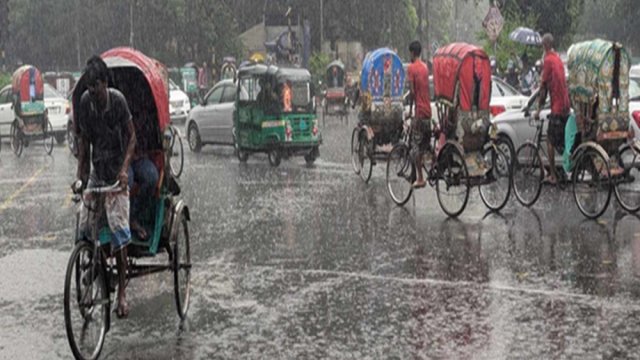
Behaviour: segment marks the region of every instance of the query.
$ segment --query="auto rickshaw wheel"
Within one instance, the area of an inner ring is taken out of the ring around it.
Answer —
[[[201,151],[202,145],[201,139],[197,125],[193,124],[189,124],[188,133],[188,139],[190,150],[195,153],[199,153]]]
[[[245,163],[247,162],[249,157],[249,153],[246,151],[239,149],[237,149],[236,152],[238,158],[241,163]]]
[[[274,167],[278,167],[280,165],[281,161],[281,154],[279,150],[277,149],[273,149],[268,152],[268,158],[270,165]]]
[[[305,161],[308,166],[312,166],[317,158],[318,157],[319,149],[316,147],[314,147],[309,153],[304,156]]]
[[[179,212],[173,225],[178,227],[174,229],[173,250],[173,258],[172,256],[174,275],[174,290],[176,309],[181,320],[185,320],[186,318],[190,302],[191,261],[190,252],[190,244],[187,218],[183,212]]]
[[[53,150],[54,142],[54,138],[52,125],[49,120],[46,120],[45,126],[43,130],[43,143],[45,151],[47,155],[51,155],[51,154]]]
[[[14,121],[11,126],[10,133],[10,139],[11,147],[15,155],[19,157],[22,153],[24,145],[23,134],[21,130],[18,126],[17,121]]]

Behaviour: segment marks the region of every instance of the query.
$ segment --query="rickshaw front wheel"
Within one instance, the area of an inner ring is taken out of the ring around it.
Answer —
[[[173,226],[178,226],[174,229],[173,250],[174,288],[176,308],[179,316],[184,321],[186,318],[190,302],[190,279],[191,270],[190,243],[187,218],[182,211],[177,216]]]
[[[22,130],[18,126],[17,121],[14,121],[11,126],[10,135],[10,141],[11,147],[15,155],[19,157],[22,153],[24,145]]]

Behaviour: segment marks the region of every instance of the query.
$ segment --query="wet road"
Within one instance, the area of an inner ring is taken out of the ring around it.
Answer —
[[[640,358],[640,219],[627,215],[615,205],[597,222],[584,220],[569,194],[547,189],[533,210],[521,208],[513,199],[501,214],[487,214],[476,192],[460,220],[447,219],[438,206],[434,190],[423,190],[404,208],[395,207],[385,191],[382,165],[375,168],[371,184],[365,185],[350,169],[348,149],[353,120],[349,126],[332,119],[324,134],[325,142],[317,165],[309,169],[300,158],[271,169],[265,156],[255,156],[242,166],[229,148],[205,147],[200,155],[187,152],[185,172],[182,177],[183,197],[191,208],[192,280],[192,300],[188,321],[180,325],[173,301],[173,279],[168,272],[132,282],[128,291],[132,313],[128,320],[115,320],[103,348],[103,359],[452,359],[615,359]],[[64,147],[55,148],[53,157],[45,157],[41,148],[28,148],[18,161],[3,143],[0,161],[0,359],[66,359],[71,357],[65,334],[62,305],[64,272],[73,241],[74,210],[67,190],[75,175],[75,161]]]

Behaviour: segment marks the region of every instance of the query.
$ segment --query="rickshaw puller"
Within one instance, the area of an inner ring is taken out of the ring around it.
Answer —
[[[414,188],[424,188],[426,185],[423,175],[423,161],[424,154],[428,152],[430,145],[431,131],[430,127],[431,113],[431,109],[429,89],[429,71],[427,65],[420,59],[422,48],[420,42],[415,41],[410,44],[409,49],[412,58],[411,63],[408,68],[408,80],[410,84],[410,96],[413,102],[414,114],[412,121],[412,156],[415,160],[417,178],[413,185]]]
[[[79,142],[77,177],[86,185],[88,179],[90,184],[113,184],[118,180],[123,189],[119,192],[106,194],[104,205],[109,227],[112,234],[111,244],[112,252],[116,259],[119,280],[117,317],[127,317],[129,310],[126,300],[127,246],[131,240],[131,233],[129,225],[129,209],[130,205],[128,183],[128,171],[134,152],[136,141],[134,124],[124,95],[116,89],[108,88],[108,67],[99,56],[93,56],[88,60],[85,71],[88,90],[82,95],[78,109],[76,130]],[[88,229],[89,211],[83,206],[80,220],[82,229]],[[88,198],[84,202],[91,207],[92,199]],[[90,173],[89,157],[94,168]]]
[[[554,49],[554,40],[552,35],[548,33],[542,37],[542,44],[545,51],[543,69],[541,79],[538,111],[535,114],[535,119],[540,119],[540,113],[546,101],[546,93],[548,92],[550,96],[551,108],[547,132],[547,142],[549,159],[555,159],[555,148],[562,152],[564,147],[565,137],[565,128],[570,112],[570,105],[568,89],[566,81],[564,66],[560,57]],[[544,180],[551,184],[556,184],[558,178],[556,172],[555,166],[550,166],[550,175]]]

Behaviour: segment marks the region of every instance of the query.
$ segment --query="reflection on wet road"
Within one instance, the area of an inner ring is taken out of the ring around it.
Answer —
[[[365,185],[350,169],[348,151],[351,126],[330,122],[317,166],[308,169],[301,158],[283,162],[280,168],[272,169],[264,156],[257,155],[241,166],[229,148],[204,148],[202,154],[187,154],[182,182],[184,199],[190,205],[192,217],[193,295],[187,323],[179,324],[173,301],[173,280],[170,274],[160,274],[130,283],[132,314],[128,320],[115,320],[102,352],[105,359],[344,359],[456,358],[461,359],[640,358],[640,219],[613,206],[598,222],[583,220],[570,195],[553,190],[544,194],[535,209],[524,209],[512,201],[501,214],[487,214],[476,192],[459,221],[445,218],[431,189],[422,191],[404,208],[395,207],[385,191],[382,165],[375,168],[371,184]],[[51,159],[31,148],[20,161],[4,150],[0,157],[0,358],[66,359],[71,356],[64,329],[62,298],[65,265],[72,247],[74,212],[67,190],[75,173],[75,163],[65,148],[57,147]]]

